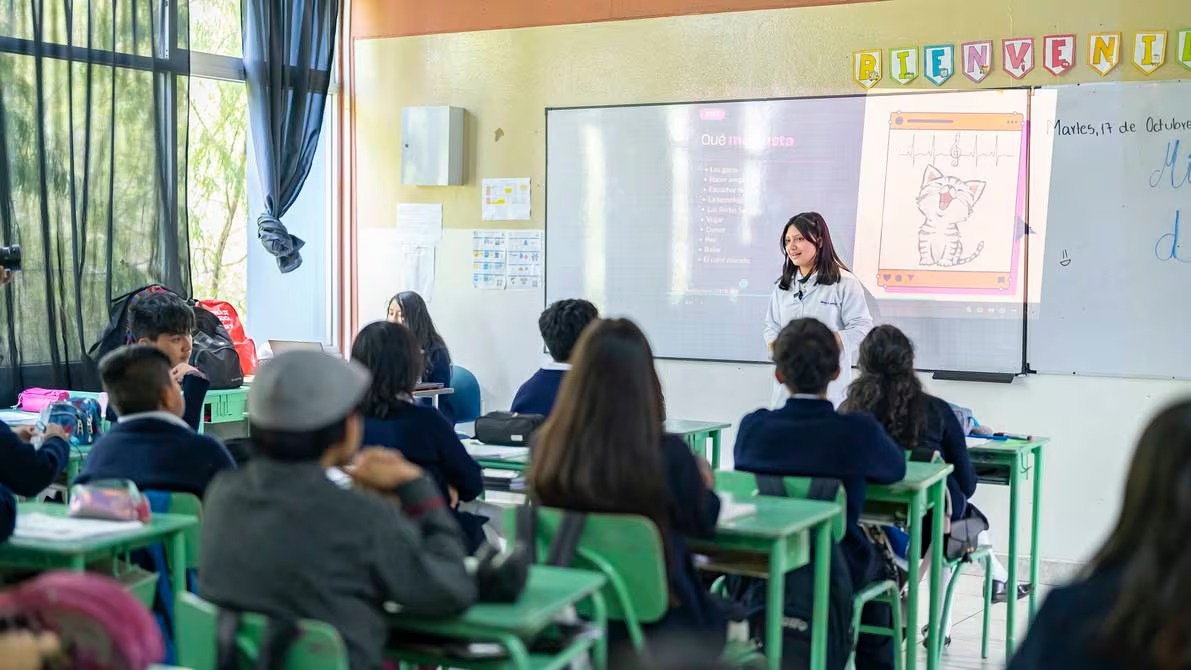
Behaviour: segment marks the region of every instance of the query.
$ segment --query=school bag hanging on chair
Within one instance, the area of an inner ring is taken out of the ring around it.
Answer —
[[[155,293],[166,292],[175,293],[161,284],[149,284],[113,298],[109,306],[109,320],[97,341],[93,343],[86,353],[88,371],[87,378],[78,390],[97,392],[102,390],[98,372],[98,363],[105,355],[122,346],[133,343],[133,339],[129,327],[129,308],[143,296]]]

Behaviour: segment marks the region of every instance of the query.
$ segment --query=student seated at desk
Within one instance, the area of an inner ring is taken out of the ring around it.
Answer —
[[[369,370],[373,380],[361,406],[364,419],[364,444],[399,450],[404,457],[424,470],[438,484],[441,494],[447,499],[468,540],[468,550],[473,553],[484,540],[483,524],[486,517],[458,510],[458,503],[473,501],[483,493],[483,476],[479,466],[467,452],[454,431],[441,414],[432,408],[414,404],[411,394],[421,374],[422,360],[418,346],[409,330],[402,325],[388,322],[377,322],[364,327],[357,336],[350,356]]]
[[[0,421],[0,542],[11,536],[15,525],[17,510],[16,494],[26,497],[36,496],[53,483],[65,468],[69,457],[69,448],[65,434],[60,426],[52,424],[46,428],[41,447],[37,448],[30,443],[36,434],[34,426],[19,426],[14,430]]]
[[[783,407],[773,410],[758,410],[742,419],[734,450],[736,470],[773,475],[834,478],[842,481],[847,497],[847,529],[842,545],[854,586],[860,587],[882,577],[875,549],[860,529],[858,519],[864,504],[866,483],[891,484],[904,478],[906,470],[904,453],[872,416],[864,413],[837,413],[827,395],[828,384],[839,376],[839,345],[830,328],[814,318],[793,319],[780,332],[773,346],[777,380],[793,394]],[[861,634],[857,648],[857,668],[893,668],[893,645],[888,637]],[[862,614],[862,622],[888,626],[891,615],[887,604],[869,603]]]
[[[574,346],[585,328],[599,316],[595,306],[587,300],[577,299],[567,299],[554,302],[541,313],[538,323],[541,335],[553,361],[542,367],[518,389],[511,406],[513,413],[549,415],[552,410],[565,373],[571,367],[569,361]]]
[[[925,392],[914,370],[914,351],[912,342],[901,330],[889,324],[873,328],[861,343],[858,362],[862,374],[849,386],[847,398],[841,407],[846,411],[861,411],[871,413],[899,445],[924,460],[937,453],[954,468],[947,481],[952,522],[970,519],[987,529],[979,533],[978,544],[992,545],[987,518],[969,501],[977,488],[977,475],[969,456],[965,433],[949,403]],[[1007,601],[1007,570],[993,554],[993,603]],[[1031,589],[1029,584],[1018,584],[1016,598],[1028,596]],[[930,522],[924,524],[923,556],[928,550]],[[945,584],[951,577],[949,570],[944,573]],[[944,644],[949,644],[949,633]]]
[[[190,493],[202,497],[211,479],[220,471],[235,468],[235,462],[222,444],[211,437],[198,434],[181,419],[183,411],[182,391],[172,371],[171,359],[157,347],[145,345],[130,345],[114,350],[102,359],[99,366],[103,386],[120,421],[94,443],[77,482],[82,483],[105,479],[130,479],[141,489]]]
[[[636,514],[649,518],[657,525],[664,541],[672,607],[659,623],[646,627],[651,636],[686,635],[708,645],[709,654],[718,654],[726,635],[726,616],[701,585],[683,536],[709,538],[714,534],[720,506],[706,462],[695,458],[681,438],[663,433],[664,403],[649,344],[640,329],[631,321],[619,319],[592,322],[580,338],[573,356],[573,369],[565,376],[554,411],[538,433],[528,480],[532,498],[541,505],[586,512]]]
[[[389,302],[387,320],[407,327],[413,335],[423,355],[423,371],[420,382],[451,387],[452,364],[451,356],[443,338],[437,330],[424,300],[417,292],[405,291],[394,296]],[[437,397],[438,409],[452,427],[455,423],[455,414],[449,393]],[[419,404],[433,407],[434,401],[428,398],[419,399]]]
[[[203,373],[188,363],[193,347],[193,332],[195,328],[195,317],[193,309],[179,296],[170,291],[145,291],[133,297],[128,304],[128,327],[134,343],[156,347],[168,356],[171,377],[179,383],[184,403],[181,416],[183,421],[197,432],[203,416],[203,406],[210,383]],[[106,417],[109,422],[115,423],[119,420],[117,413],[109,406]]]
[[[352,669],[380,669],[386,637],[385,604],[393,603],[407,614],[444,617],[464,610],[476,600],[475,580],[465,569],[463,538],[433,480],[393,449],[367,449],[359,453],[364,422],[357,409],[370,387],[370,374],[358,363],[310,351],[292,351],[278,355],[259,369],[248,395],[251,433],[257,456],[240,470],[223,474],[213,482],[205,503],[200,569],[200,595],[222,607],[328,622],[344,637]],[[327,478],[326,469],[353,464],[349,469],[355,488],[344,490]]]
[[[1191,398],[1167,407],[1149,423],[1138,442],[1126,480],[1123,502],[1117,525],[1075,583],[1051,591],[1032,622],[1027,636],[1009,665],[1010,670],[1183,670],[1191,666],[1191,562],[1188,551],[1188,537],[1191,533]]]

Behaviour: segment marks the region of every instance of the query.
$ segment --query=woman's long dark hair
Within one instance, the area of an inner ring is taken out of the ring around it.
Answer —
[[[394,296],[390,301],[390,305],[395,301],[400,305],[402,324],[410,330],[425,358],[426,365],[428,365],[431,352],[438,349],[446,349],[445,341],[436,329],[424,299],[417,293],[413,291],[403,291]]]
[[[1098,636],[1104,653],[1122,660],[1128,667],[1149,670],[1183,670],[1191,664],[1191,553],[1188,549],[1188,536],[1191,532],[1191,399],[1179,402],[1159,413],[1145,429],[1135,450],[1126,485],[1123,505],[1116,527],[1088,566],[1088,574],[1114,569],[1123,570],[1119,595]]]
[[[914,351],[912,342],[901,330],[891,325],[881,325],[872,329],[860,344],[858,365],[862,372],[849,386],[847,398],[841,406],[843,411],[862,411],[870,413],[882,424],[888,434],[905,449],[910,450],[921,447],[920,442],[924,434],[927,420],[928,398],[914,372]]]
[[[823,285],[836,284],[840,279],[840,270],[849,270],[835,250],[827,223],[823,216],[817,212],[803,212],[789,219],[783,228],[779,241],[779,247],[782,253],[783,261],[781,276],[777,282],[780,289],[789,291],[793,281],[798,272],[798,268],[789,258],[786,252],[785,237],[792,226],[816,247],[815,271],[817,275],[817,283]]]
[[[650,518],[664,534],[668,524],[666,479],[663,468],[661,441],[664,413],[652,353],[644,334],[628,319],[595,321],[585,330],[571,356],[572,368],[564,377],[556,405],[537,436],[528,481],[534,499],[541,504],[580,511],[639,514]]]
[[[361,403],[361,410],[366,417],[386,419],[394,415],[406,401],[401,396],[412,392],[423,372],[422,355],[413,335],[406,326],[385,321],[372,323],[364,327],[357,336],[352,346],[351,357],[369,369],[372,376],[371,386]]]

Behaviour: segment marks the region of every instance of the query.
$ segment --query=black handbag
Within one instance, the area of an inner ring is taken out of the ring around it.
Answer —
[[[476,419],[475,424],[475,438],[481,442],[488,444],[514,446],[527,446],[534,433],[538,430],[545,421],[546,417],[539,414],[520,414],[498,411],[489,413]]]

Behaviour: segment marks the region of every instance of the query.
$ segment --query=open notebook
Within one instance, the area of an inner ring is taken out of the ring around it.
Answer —
[[[13,537],[19,539],[47,541],[74,541],[134,531],[143,528],[143,524],[138,521],[117,521],[54,516],[36,512],[18,514]]]

